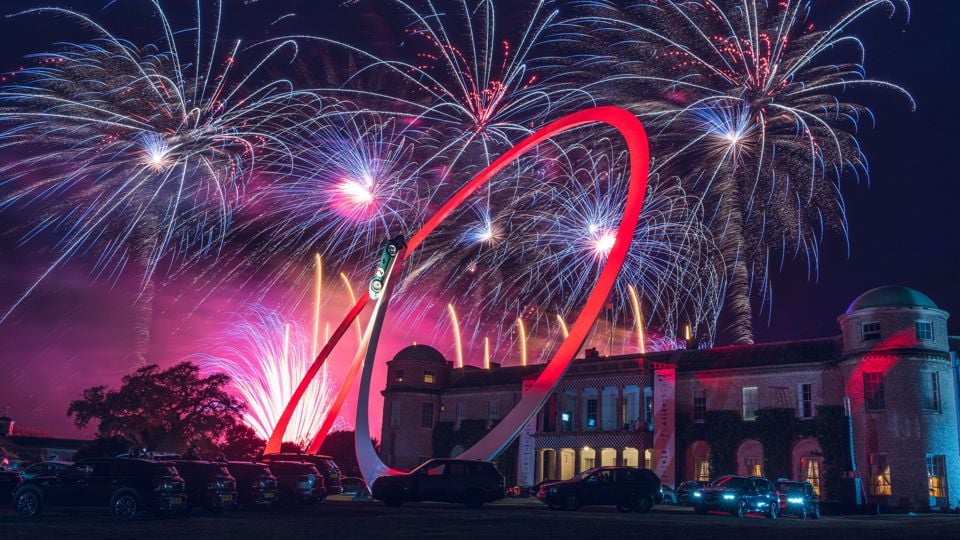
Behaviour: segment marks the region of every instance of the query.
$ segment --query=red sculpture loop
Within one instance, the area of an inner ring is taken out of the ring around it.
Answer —
[[[617,107],[596,107],[567,115],[543,127],[521,141],[473,178],[446,202],[408,242],[406,250],[399,262],[405,261],[440,224],[473,193],[507,165],[532,148],[555,135],[588,123],[605,123],[617,129],[625,139],[629,156],[629,185],[623,212],[614,243],[599,276],[580,313],[570,329],[568,336],[522,399],[483,439],[462,455],[469,459],[491,459],[506,447],[542,406],[567,370],[586,339],[590,329],[606,302],[626,257],[639,220],[647,185],[649,154],[646,134],[640,121],[630,112]],[[279,452],[283,436],[294,411],[310,383],[343,335],[368,302],[368,295],[363,295],[348,313],[318,355],[285,408],[266,446],[266,453]],[[365,347],[361,346],[320,429],[309,446],[307,452],[316,453],[337,416],[363,362]],[[369,422],[365,417],[358,421]]]

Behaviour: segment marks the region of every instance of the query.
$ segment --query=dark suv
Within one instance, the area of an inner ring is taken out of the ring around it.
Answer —
[[[450,459],[434,459],[426,462],[408,473],[377,478],[371,487],[373,498],[382,501],[389,506],[399,506],[408,501],[434,501],[460,503],[464,504],[469,508],[479,508],[486,502],[492,502],[505,497],[505,479],[491,462]]]
[[[684,506],[690,506],[694,505],[695,501],[693,497],[693,493],[705,486],[707,482],[697,481],[686,481],[680,484],[676,491],[677,497],[677,504]]]
[[[811,518],[816,519],[820,519],[820,510],[818,498],[811,484],[805,481],[801,482],[784,480],[781,479],[776,482],[776,487],[780,497],[780,513],[785,516],[788,515],[794,516],[804,519]]]
[[[553,509],[576,510],[582,506],[593,505],[612,505],[623,512],[634,510],[638,512],[649,512],[653,505],[659,502],[661,483],[656,474],[649,470],[630,467],[602,467],[585,471],[570,480],[544,484],[540,486],[537,497]]]
[[[188,496],[188,505],[183,510],[187,512],[195,508],[202,508],[208,511],[219,512],[226,508],[235,508],[237,504],[237,498],[236,481],[227,468],[226,463],[195,460],[173,460],[166,462],[174,465],[185,482]]]
[[[322,501],[326,495],[323,477],[312,463],[299,462],[269,461],[268,465],[270,470],[276,477],[279,490],[279,503],[284,504],[300,503],[305,504],[312,504]]]
[[[301,462],[309,463],[314,465],[323,477],[323,481],[326,495],[337,495],[342,493],[341,474],[340,470],[333,458],[329,456],[322,455],[291,453],[281,453],[277,454],[267,454],[262,456],[260,461],[267,463],[274,461]]]
[[[268,465],[262,463],[234,461],[228,463],[229,472],[235,478],[239,504],[245,506],[269,506],[277,501],[279,493],[277,479],[270,470]]]
[[[134,459],[100,458],[80,461],[61,473],[51,476],[41,476],[22,482],[14,495],[14,507],[21,516],[33,516],[45,509],[100,509],[109,508],[119,519],[128,520],[134,518],[141,509],[157,513],[171,513],[184,507],[187,502],[184,482],[174,465],[168,462]]]
[[[719,477],[711,482],[705,487],[693,492],[694,507],[697,514],[705,514],[711,510],[723,511],[738,517],[743,517],[749,513],[761,513],[774,520],[779,515],[780,505],[779,495],[773,484],[767,479],[760,477],[747,477],[726,475]]]

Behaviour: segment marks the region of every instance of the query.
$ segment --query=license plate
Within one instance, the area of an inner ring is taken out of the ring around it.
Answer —
[[[266,499],[270,499],[275,497],[275,493],[271,492],[268,492],[264,494],[264,496]]]
[[[172,497],[171,498],[171,504],[174,505],[179,505],[183,504],[183,500],[182,497],[176,496]]]
[[[233,495],[231,494],[225,494],[221,497],[224,502],[228,502],[233,500]]]

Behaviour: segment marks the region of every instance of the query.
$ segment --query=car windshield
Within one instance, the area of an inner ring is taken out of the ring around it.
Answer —
[[[745,488],[745,479],[740,477],[726,476],[724,477],[720,477],[709,484],[710,487],[714,487],[737,490]]]

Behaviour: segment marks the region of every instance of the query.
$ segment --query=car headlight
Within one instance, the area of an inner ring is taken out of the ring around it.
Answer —
[[[694,492],[693,495],[693,497],[697,498],[701,498],[702,497],[702,493],[700,492]]]
[[[803,498],[789,497],[791,498],[787,498],[787,502],[789,503],[796,504],[801,504],[804,502]]]
[[[735,499],[735,495],[731,494],[723,494],[723,496],[722,496],[724,500],[731,500]]]

